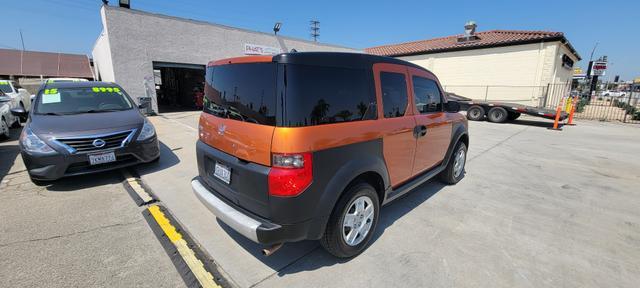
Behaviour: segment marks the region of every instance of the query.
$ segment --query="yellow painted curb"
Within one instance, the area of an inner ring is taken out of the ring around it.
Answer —
[[[131,175],[128,171],[125,170],[121,172],[126,179],[126,181],[129,185],[143,202],[144,203],[148,203],[152,201],[153,201],[153,199],[144,189],[140,184],[136,178]]]
[[[192,249],[188,245],[181,235],[171,223],[170,221],[160,209],[160,207],[156,205],[151,205],[148,209],[154,219],[171,242],[176,248],[180,255],[191,271],[201,286],[205,288],[216,287],[221,287],[214,280],[212,275],[204,268],[204,264],[198,259]]]

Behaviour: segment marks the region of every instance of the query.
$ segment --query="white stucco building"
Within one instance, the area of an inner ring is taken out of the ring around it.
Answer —
[[[134,98],[147,95],[152,97],[154,110],[159,111],[159,104],[167,109],[189,109],[193,102],[192,96],[194,89],[204,81],[204,68],[208,61],[251,54],[288,52],[292,49],[299,51],[335,51],[360,52],[355,49],[292,38],[199,21],[168,16],[112,6],[103,6],[101,10],[103,29],[96,42],[92,52],[94,60],[96,79],[118,83]]]
[[[436,74],[447,92],[452,92],[473,99],[516,102],[529,105],[543,105],[546,97],[550,98],[569,89],[573,73],[573,65],[581,58],[561,32],[497,30],[475,33],[475,24],[471,23],[467,28],[466,34],[398,44],[373,47],[364,50],[369,53],[394,57],[412,62],[428,69]]]

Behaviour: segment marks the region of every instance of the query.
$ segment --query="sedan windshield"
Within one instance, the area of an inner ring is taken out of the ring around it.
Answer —
[[[35,114],[68,114],[95,113],[128,110],[133,108],[131,101],[121,88],[115,87],[106,87],[99,86],[95,87],[80,87],[58,88],[53,88],[41,90],[36,101]]]
[[[1,80],[0,81],[0,91],[4,92],[5,93],[11,93],[13,92],[11,87],[9,83],[9,81]]]

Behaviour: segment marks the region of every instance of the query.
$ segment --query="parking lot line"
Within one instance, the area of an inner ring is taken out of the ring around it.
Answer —
[[[147,209],[152,218],[166,236],[169,241],[175,246],[180,257],[188,267],[200,286],[205,288],[212,287],[222,287],[216,283],[212,274],[206,270],[203,263],[196,257],[195,252],[191,249],[186,241],[167,217],[158,205],[152,205]]]

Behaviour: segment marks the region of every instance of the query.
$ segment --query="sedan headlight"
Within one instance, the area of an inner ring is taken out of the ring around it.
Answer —
[[[25,151],[33,153],[55,153],[55,150],[53,149],[36,135],[33,132],[29,127],[25,127],[20,137],[20,142]]]
[[[156,134],[154,126],[145,118],[145,120],[141,131],[137,139],[137,141],[143,141],[151,138]]]

